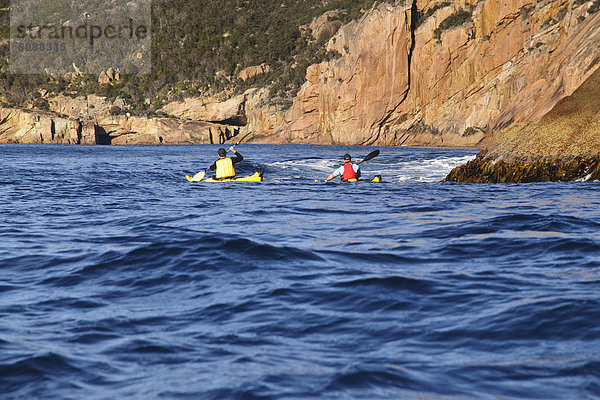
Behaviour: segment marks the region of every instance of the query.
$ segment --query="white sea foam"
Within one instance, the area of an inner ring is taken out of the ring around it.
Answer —
[[[411,182],[438,182],[445,178],[452,169],[467,162],[474,157],[470,156],[450,157],[440,157],[429,159],[421,159],[405,161],[401,161],[396,164],[386,165],[386,169],[381,169],[378,173],[384,176],[386,181]]]
[[[396,161],[391,161],[384,156],[361,165],[364,177],[370,177],[374,175],[382,175],[385,182],[439,182],[454,168],[467,162],[472,159],[474,155],[460,156],[443,156],[431,154],[432,159],[427,157],[411,159],[404,159],[400,158]],[[323,159],[310,158],[272,162],[264,165],[268,168],[284,171],[286,176],[291,173],[294,177],[323,178],[341,165],[339,158]]]
[[[270,167],[277,168],[281,168],[285,170],[292,171],[297,171],[301,172],[310,171],[320,171],[324,172],[331,171],[336,168],[339,164],[339,160],[315,159],[299,159],[297,160],[292,160],[275,162],[267,164]]]

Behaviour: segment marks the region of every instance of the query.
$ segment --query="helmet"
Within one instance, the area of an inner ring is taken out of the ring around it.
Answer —
[[[351,160],[351,158],[350,154],[346,153],[343,158],[345,160]]]
[[[221,156],[225,156],[226,154],[226,150],[223,148],[219,148],[218,151],[218,155]]]

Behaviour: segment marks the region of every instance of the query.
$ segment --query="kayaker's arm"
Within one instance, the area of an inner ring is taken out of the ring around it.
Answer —
[[[329,181],[333,179],[337,176],[337,177],[341,177],[343,173],[344,168],[345,167],[341,166],[328,176],[325,181]]]
[[[232,157],[232,163],[235,164],[240,162],[243,160],[243,156],[238,152],[237,152],[233,146],[231,146],[230,149],[236,156],[237,157]]]

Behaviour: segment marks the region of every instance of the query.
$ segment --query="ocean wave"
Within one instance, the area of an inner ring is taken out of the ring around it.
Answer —
[[[348,367],[343,373],[336,374],[326,388],[326,391],[340,398],[359,398],[363,396],[371,396],[371,388],[376,387],[387,387],[386,394],[382,393],[379,396],[375,395],[376,398],[385,398],[389,396],[393,397],[405,394],[412,388],[418,388],[420,381],[410,374],[408,369],[400,368],[391,368],[385,365],[370,364],[359,364]]]
[[[397,173],[397,178],[399,182],[438,182],[445,178],[452,169],[469,161],[475,157],[469,156],[454,157],[440,156],[435,156],[432,158],[427,158],[423,159],[402,161],[396,169]],[[385,170],[382,174],[387,175]]]
[[[442,344],[451,342],[461,346],[470,346],[483,349],[491,349],[500,345],[504,350],[508,350],[512,347],[519,347],[529,341],[554,341],[558,342],[572,340],[586,341],[592,339],[600,330],[594,323],[600,315],[598,302],[591,302],[566,299],[538,298],[509,301],[506,305],[501,303],[490,309],[482,309],[477,313],[464,317],[469,319],[468,329],[459,319],[455,319],[455,323],[461,322],[460,328],[452,327],[452,320],[448,320],[448,325],[442,329],[432,326],[422,339],[432,344],[437,343]]]
[[[1,399],[224,398],[320,399],[357,398],[461,399],[486,398],[553,399],[598,398],[598,297],[600,245],[597,184],[470,185],[437,183],[446,170],[476,153],[471,149],[381,148],[381,155],[361,165],[364,175],[381,173],[386,183],[320,184],[312,182],[340,164],[339,155],[368,153],[365,148],[248,145],[241,171],[265,168],[265,184],[239,185],[189,185],[183,174],[214,161],[216,145],[172,147],[2,147],[9,169],[0,170],[0,180],[22,183],[0,186],[0,197],[5,200],[0,215],[2,281],[0,285],[0,394]],[[27,175],[38,173],[44,182],[32,182]]]
[[[9,363],[4,363],[0,364],[0,391],[9,398],[51,398],[52,394],[47,394],[44,389],[49,390],[63,390],[74,386],[66,376],[86,375],[86,371],[67,357],[56,353],[47,351],[21,357],[21,360]]]
[[[312,262],[323,262],[324,258],[312,251],[290,246],[275,246],[258,242],[239,236],[231,235],[227,238],[208,233],[182,232],[180,239],[165,241],[152,241],[152,236],[122,236],[114,238],[105,238],[106,243],[101,243],[98,247],[99,251],[88,248],[80,254],[75,256],[45,255],[32,255],[13,257],[4,260],[19,265],[19,268],[44,269],[49,271],[41,284],[56,287],[71,287],[95,279],[100,279],[99,283],[110,284],[128,287],[156,287],[165,282],[175,283],[189,279],[191,275],[201,271],[214,270],[235,272],[239,268],[255,268],[278,264],[284,262],[290,265]],[[121,246],[122,250],[113,250]],[[60,267],[56,272],[54,267]]]
[[[344,288],[348,287],[358,289],[363,288],[377,292],[384,290],[404,290],[420,294],[430,294],[434,292],[436,284],[433,282],[421,279],[416,279],[399,276],[383,276],[381,277],[367,277],[344,282],[339,282],[335,284],[335,286]]]
[[[570,232],[574,231],[581,232],[587,230],[594,232],[600,228],[600,223],[593,220],[579,218],[570,216],[533,214],[510,214],[481,219],[472,217],[468,220],[464,222],[454,223],[447,228],[443,227],[431,229],[423,232],[423,236],[441,238],[453,238],[474,235],[491,234],[509,231],[516,232],[537,232],[541,235],[547,232]]]

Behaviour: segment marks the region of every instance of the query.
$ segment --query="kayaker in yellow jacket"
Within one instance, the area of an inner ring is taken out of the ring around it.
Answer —
[[[238,163],[243,160],[243,156],[235,150],[234,146],[231,146],[229,150],[237,156],[230,158],[226,157],[227,151],[223,148],[219,148],[218,153],[219,159],[209,166],[209,170],[216,170],[216,174],[215,179],[222,179],[231,178],[235,177],[236,173],[234,168],[234,164]]]

